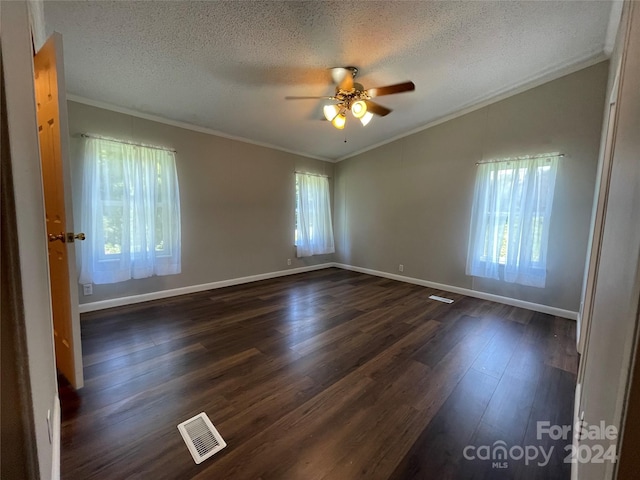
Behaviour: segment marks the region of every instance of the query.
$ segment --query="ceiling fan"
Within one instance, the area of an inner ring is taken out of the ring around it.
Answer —
[[[372,101],[371,98],[387,95],[411,91],[415,90],[415,85],[411,81],[380,87],[365,90],[361,84],[354,81],[358,71],[358,67],[348,66],[331,68],[332,79],[336,85],[336,93],[332,96],[286,96],[286,100],[311,99],[323,99],[334,100],[339,103],[326,105],[323,109],[325,117],[336,129],[343,129],[346,123],[346,114],[349,110],[355,118],[359,119],[364,127],[369,123],[373,115],[384,116],[388,115],[392,110]]]

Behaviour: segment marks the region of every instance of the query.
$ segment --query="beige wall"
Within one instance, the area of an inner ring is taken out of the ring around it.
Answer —
[[[335,230],[339,262],[399,275],[398,265],[403,263],[405,276],[504,296],[573,311],[578,311],[588,237],[608,69],[608,63],[604,62],[338,163],[335,176]],[[549,242],[547,286],[542,289],[465,276],[470,214],[477,161],[553,151],[564,152],[558,174]],[[380,121],[394,121],[392,116]]]
[[[295,191],[294,186],[294,171],[300,170],[333,176],[333,164],[280,151],[168,125],[69,101],[69,123],[75,216],[79,219],[81,211],[82,145],[81,133],[90,133],[176,148],[182,217],[182,274],[156,277],[106,285],[94,285],[94,295],[84,297],[80,288],[80,303],[84,303],[220,281],[332,261],[333,254],[297,260],[293,244]],[[290,257],[292,266],[286,265]]]
[[[578,310],[593,195],[608,65],[604,62],[336,164],[334,215],[337,254],[296,260],[292,237],[294,225],[293,171],[302,170],[334,176],[334,164],[160,123],[69,101],[69,114],[75,214],[80,216],[81,144],[80,133],[86,132],[176,148],[182,207],[183,274],[151,278],[110,285],[95,285],[93,296],[80,296],[80,303],[90,302],[214,282],[331,261],[397,274],[401,262],[406,276],[499,295],[573,311]],[[550,235],[547,287],[542,289],[465,276],[470,208],[477,160],[560,150],[565,156],[559,169]]]

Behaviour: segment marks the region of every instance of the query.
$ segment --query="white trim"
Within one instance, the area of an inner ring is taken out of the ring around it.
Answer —
[[[548,314],[573,320],[577,319],[577,312],[511,298],[465,288],[442,284],[421,279],[394,274],[361,267],[352,266],[344,264],[334,263],[335,267],[404,282],[455,293],[517,307]]]
[[[128,108],[116,106],[105,102],[90,99],[73,94],[67,93],[67,100],[106,110],[124,114],[192,131],[216,136],[249,144],[259,146],[326,162],[335,163],[336,160],[288,149],[275,145],[225,133],[220,131],[176,120],[168,119],[157,115],[139,112]]]
[[[57,392],[54,397],[52,427],[52,465],[51,480],[60,480],[60,463],[61,441],[61,414],[59,397],[58,397]]]
[[[578,312],[571,311],[493,294],[424,280],[335,262],[330,262],[321,264],[266,273],[197,285],[130,296],[83,304],[79,306],[80,314],[114,307],[140,303],[148,301],[242,284],[328,268],[334,267],[422,286],[455,293],[548,314],[573,320],[577,320]]]
[[[72,175],[71,169],[70,140],[68,122],[69,118],[66,97],[66,81],[64,65],[63,39],[60,33],[54,32],[51,37],[51,41],[54,42],[56,69],[58,88],[58,110],[61,161],[62,167],[62,179],[66,232],[75,232],[71,183]],[[78,293],[76,257],[76,250],[75,243],[69,241],[66,246],[67,252],[67,262],[70,302],[72,350],[74,367],[74,378],[68,379],[76,390],[84,386],[84,375],[81,336],[81,327],[79,313],[77,307],[77,302],[70,300],[78,298]]]
[[[581,402],[581,391],[582,385],[579,380],[576,385],[574,399],[574,419],[573,425],[578,425],[578,422],[582,416],[582,412],[580,412]],[[571,480],[578,480],[578,467],[577,462],[571,465]],[[573,448],[577,451],[579,444],[578,435],[572,435],[573,438],[572,443]]]
[[[203,284],[189,286],[137,295],[122,297],[89,303],[79,305],[80,314],[114,307],[128,305],[193,293],[263,280],[301,273],[332,267],[334,263],[324,263],[320,264],[290,269],[236,278]]]
[[[601,62],[609,58],[603,52],[601,47],[583,56],[568,62],[563,65],[553,67],[542,72],[538,72],[535,76],[527,79],[515,86],[510,86],[504,89],[495,91],[452,109],[450,113],[417,128],[349,154],[332,161],[337,163],[393,142],[436,126],[467,114],[539,86],[589,67]]]

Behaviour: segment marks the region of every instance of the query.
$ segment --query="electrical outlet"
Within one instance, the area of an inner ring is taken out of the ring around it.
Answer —
[[[404,266],[403,264],[399,264],[398,270],[401,272],[405,271],[404,270]]]
[[[83,287],[83,295],[86,296],[92,295],[93,291],[92,290],[92,284],[84,284]]]
[[[287,265],[291,265],[292,261],[291,263],[291,259],[287,259]]]

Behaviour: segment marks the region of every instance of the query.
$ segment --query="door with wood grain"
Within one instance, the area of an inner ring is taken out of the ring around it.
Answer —
[[[52,304],[54,339],[57,368],[75,388],[81,388],[83,381],[80,336],[74,241],[84,235],[74,233],[70,189],[70,175],[68,161],[68,134],[62,52],[62,37],[55,33],[34,57],[34,76],[38,127],[47,231],[48,238],[42,239],[48,244],[49,274]]]

